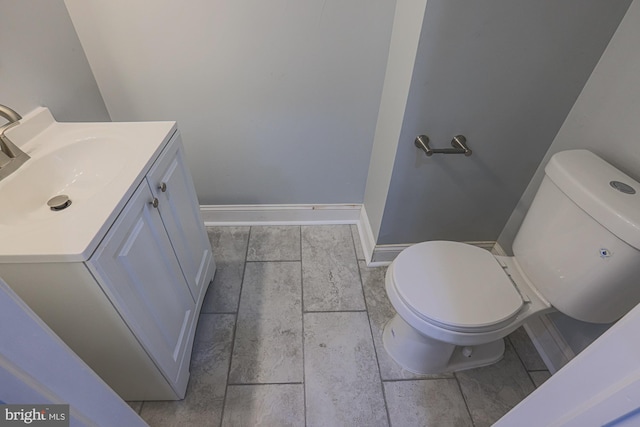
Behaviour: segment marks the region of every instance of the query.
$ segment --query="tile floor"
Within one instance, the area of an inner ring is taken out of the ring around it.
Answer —
[[[381,335],[384,324],[394,313],[384,291],[384,268],[366,268],[354,225],[286,226],[214,227],[208,229],[218,268],[203,305],[192,356],[190,380],[185,400],[172,402],[129,402],[151,426],[320,426],[324,427],[391,426],[399,427],[422,426],[489,426],[550,376],[523,329],[519,329],[508,337],[504,360],[492,366],[453,374],[419,376],[403,370],[388,357],[382,345]]]

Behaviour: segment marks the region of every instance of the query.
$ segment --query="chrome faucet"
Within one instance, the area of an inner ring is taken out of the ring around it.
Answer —
[[[17,112],[10,108],[0,104],[0,116],[6,119],[8,123],[0,127],[0,181],[16,170],[30,158],[30,157],[16,146],[5,134],[6,130],[18,124],[22,117]]]

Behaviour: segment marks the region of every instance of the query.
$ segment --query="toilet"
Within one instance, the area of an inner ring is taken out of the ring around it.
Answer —
[[[640,184],[587,150],[571,150],[556,153],[547,164],[543,180],[513,243],[513,256],[497,256],[484,249],[467,244],[447,241],[431,241],[415,244],[402,251],[388,268],[385,281],[387,294],[397,313],[385,326],[383,334],[384,347],[391,357],[406,370],[420,374],[431,374],[463,370],[491,364],[500,360],[504,352],[504,337],[516,329],[531,317],[553,311],[559,311],[578,320],[596,323],[615,322],[640,301]]]

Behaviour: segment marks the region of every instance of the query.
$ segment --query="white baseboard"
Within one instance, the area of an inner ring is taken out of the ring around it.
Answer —
[[[496,241],[493,246],[493,247],[489,249],[494,255],[504,256],[508,256],[508,255],[497,241]]]
[[[524,324],[524,328],[531,339],[534,345],[548,369],[553,374],[570,361],[576,355],[569,346],[547,315],[542,315],[531,318]]]
[[[259,225],[305,225],[328,224],[358,224],[362,204],[336,204],[332,205],[326,204],[315,205],[309,204],[296,204],[294,205],[200,205],[201,215],[206,226]]]
[[[399,244],[377,245],[374,247],[370,266],[375,266],[388,265],[398,256],[400,252],[413,244]],[[487,250],[492,251],[496,242],[494,241],[468,241],[463,243],[479,247]]]
[[[372,258],[372,263],[376,266],[384,265],[388,265],[399,255],[401,251],[407,248],[413,244],[388,244],[386,245],[376,245],[373,251]]]
[[[360,212],[358,223],[358,230],[362,247],[366,262],[368,266],[374,266],[372,263],[372,258],[375,247],[375,239],[364,205],[362,205]]]

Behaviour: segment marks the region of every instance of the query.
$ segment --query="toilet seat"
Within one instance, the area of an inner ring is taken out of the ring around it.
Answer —
[[[405,306],[421,319],[443,329],[460,332],[483,332],[497,330],[512,322],[521,310],[524,302],[519,291],[501,265],[489,251],[467,244],[445,241],[431,241],[417,244],[402,251],[395,260],[390,271],[394,288]]]

